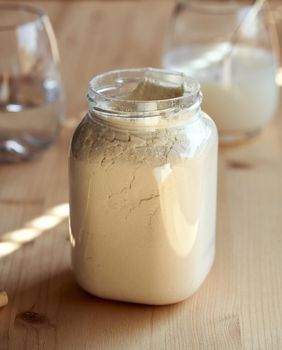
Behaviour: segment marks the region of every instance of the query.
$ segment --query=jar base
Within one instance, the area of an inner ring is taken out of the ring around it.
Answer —
[[[73,262],[73,271],[78,285],[88,293],[92,295],[101,299],[113,301],[118,302],[123,302],[127,303],[154,306],[160,306],[171,305],[176,304],[182,302],[191,297],[196,293],[205,281],[212,268],[214,262],[215,254],[215,248],[214,245],[211,251],[206,260],[206,265],[193,288],[188,291],[180,293],[176,295],[166,295],[162,294],[156,295],[141,295],[135,291],[132,292],[131,295],[129,293],[121,294],[114,291],[109,291],[105,289],[101,289],[100,286],[95,285],[91,284],[89,280],[82,279],[81,276],[75,268],[75,264]]]
[[[219,131],[219,143],[222,145],[228,145],[240,143],[244,142],[258,135],[261,131],[261,129],[257,129],[253,131],[244,132],[238,131]]]

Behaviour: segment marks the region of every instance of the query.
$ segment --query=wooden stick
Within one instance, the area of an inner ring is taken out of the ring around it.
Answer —
[[[7,295],[6,291],[2,290],[0,290],[0,307],[3,307],[8,304],[8,295]]]

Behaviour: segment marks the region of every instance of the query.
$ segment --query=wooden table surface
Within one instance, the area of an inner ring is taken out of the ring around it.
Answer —
[[[66,350],[89,349],[106,350],[149,349],[154,350],[219,349],[282,349],[282,114],[282,109],[275,121],[258,137],[240,146],[220,150],[217,237],[217,251],[215,263],[206,281],[197,293],[186,301],[176,305],[160,307],[142,306],[107,301],[92,297],[79,288],[75,282],[70,267],[70,251],[68,237],[68,191],[67,162],[68,146],[74,126],[78,123],[87,107],[85,96],[88,81],[94,74],[114,68],[146,66],[159,66],[165,32],[173,5],[172,1],[64,1],[58,2],[44,1],[31,3],[39,4],[49,12],[58,40],[62,62],[62,72],[66,91],[67,119],[59,140],[36,161],[9,166],[5,165],[0,166],[0,209],[1,213],[0,230],[0,285],[8,291],[9,305],[0,310],[0,350],[18,350],[53,349]]]

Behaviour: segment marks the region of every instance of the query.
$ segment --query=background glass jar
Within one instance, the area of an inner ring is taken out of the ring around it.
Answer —
[[[89,292],[104,298],[148,304],[166,304],[178,302],[193,294],[204,280],[214,260],[215,238],[217,151],[217,132],[213,121],[200,109],[201,97],[198,83],[182,74],[154,69],[133,69],[109,72],[96,77],[90,82],[88,94],[89,111],[75,131],[71,144],[69,164],[70,188],[70,230],[72,249],[72,265],[78,283]],[[184,93],[179,97],[162,100],[138,101],[124,99],[138,84],[148,79],[164,86],[184,86]]]
[[[63,120],[64,109],[63,102],[63,94],[59,66],[59,58],[56,40],[51,24],[47,15],[44,11],[36,7],[21,3],[19,4],[8,3],[0,5],[0,134],[0,162],[15,162],[32,158],[51,145],[57,135]]]
[[[227,1],[185,0],[178,2],[172,17],[171,26],[166,45],[163,66],[166,68],[184,72],[200,81],[203,94],[203,109],[213,118],[217,125],[221,142],[226,143],[243,139],[256,133],[267,125],[274,116],[277,108],[278,100],[278,88],[275,81],[277,66],[277,61],[272,51],[271,34],[267,21],[267,12],[262,0],[258,0],[251,8],[252,1]]]

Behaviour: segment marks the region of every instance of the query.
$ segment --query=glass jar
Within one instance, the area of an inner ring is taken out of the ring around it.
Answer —
[[[89,111],[76,129],[71,144],[69,164],[70,188],[70,231],[72,250],[72,267],[78,283],[87,291],[97,296],[109,299],[155,305],[175,303],[187,298],[197,290],[207,275],[214,261],[217,169],[217,132],[213,121],[200,109],[201,95],[198,83],[182,74],[156,69],[145,68],[113,71],[98,76],[91,80],[88,93]],[[150,79],[163,85],[183,85],[184,91],[180,97],[162,100],[134,101],[123,98],[145,79]]]
[[[256,1],[252,7],[250,1],[235,1],[183,0],[178,2],[172,17],[171,25],[166,45],[163,63],[165,68],[184,72],[200,81],[203,98],[203,103],[202,107],[215,121],[219,131],[220,141],[226,143],[242,140],[255,134],[266,126],[273,118],[277,109],[278,101],[278,87],[275,80],[278,63],[273,51],[272,42],[271,28],[267,21],[268,12],[263,0]]]

